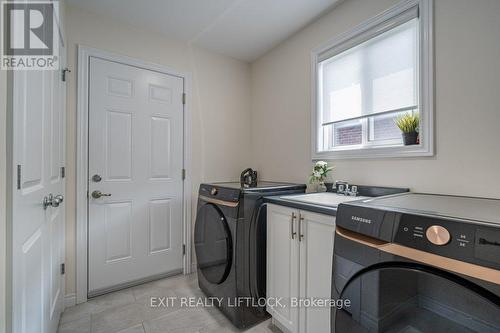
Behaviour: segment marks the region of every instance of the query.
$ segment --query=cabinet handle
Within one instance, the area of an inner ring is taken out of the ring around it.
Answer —
[[[290,226],[291,224],[291,239],[293,240],[295,237],[297,233],[294,230],[294,222],[296,218],[296,216],[294,212],[292,212],[291,221]]]
[[[299,214],[299,222],[298,226],[299,238],[299,242],[301,241],[304,236],[302,232],[302,222],[304,219],[304,218],[300,212]]]

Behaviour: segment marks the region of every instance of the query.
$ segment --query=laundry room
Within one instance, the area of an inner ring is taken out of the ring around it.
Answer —
[[[500,42],[500,0],[56,0],[1,1],[0,142],[0,333],[69,333],[256,332],[268,333],[455,332],[500,332]]]

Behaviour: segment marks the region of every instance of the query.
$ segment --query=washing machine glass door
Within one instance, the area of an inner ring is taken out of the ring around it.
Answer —
[[[215,204],[207,203],[199,209],[195,225],[195,230],[194,241],[198,267],[205,279],[214,284],[220,284],[226,279],[231,269],[232,257],[232,239],[229,227],[226,219],[222,211]]]
[[[375,265],[364,269],[353,276],[344,287],[340,297],[343,302],[343,307],[334,311],[332,332],[343,333],[375,332],[408,333],[433,332],[452,332],[456,333],[465,332],[500,332],[500,299],[497,292],[490,289],[486,289],[468,280],[444,271],[418,264],[394,262]]]

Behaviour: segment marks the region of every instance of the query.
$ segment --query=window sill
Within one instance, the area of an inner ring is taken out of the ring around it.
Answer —
[[[312,160],[333,159],[354,159],[377,158],[394,158],[417,157],[424,157],[433,156],[434,154],[432,147],[420,144],[421,145],[377,147],[368,147],[353,149],[343,149],[318,152],[313,152],[312,156]]]

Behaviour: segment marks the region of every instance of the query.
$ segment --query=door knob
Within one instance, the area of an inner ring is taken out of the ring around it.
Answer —
[[[98,199],[102,197],[109,197],[112,195],[109,193],[102,193],[101,191],[97,190],[96,190],[92,192],[91,195],[94,199]]]
[[[63,201],[64,198],[63,195],[59,195],[53,196],[53,194],[49,194],[49,195],[44,197],[43,202],[43,208],[46,209],[50,206],[55,207],[59,207],[59,206]]]
[[[64,200],[64,196],[62,195],[56,195],[55,198],[56,199],[60,202],[58,203],[62,203]]]

